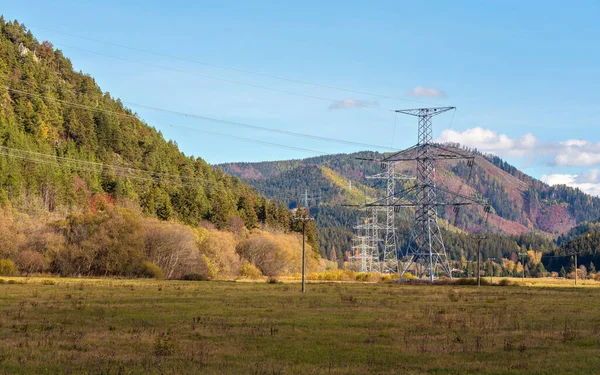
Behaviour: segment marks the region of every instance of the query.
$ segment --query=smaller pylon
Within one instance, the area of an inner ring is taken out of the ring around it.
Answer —
[[[376,175],[366,176],[367,179],[381,179],[386,180],[386,187],[385,206],[380,209],[386,213],[386,221],[382,229],[384,238],[383,245],[383,251],[381,272],[386,273],[397,273],[399,269],[398,266],[398,260],[399,256],[397,247],[397,243],[395,219],[395,212],[393,204],[396,188],[396,181],[401,180],[414,179],[403,174],[396,172],[396,162],[389,162],[381,161],[381,167],[385,171]]]
[[[353,228],[360,233],[356,235],[353,240],[355,244],[353,247],[352,261],[360,263],[360,272],[381,272],[379,257],[378,244],[380,240],[379,235],[379,231],[382,227],[377,224],[376,215],[376,211],[372,211],[370,218],[368,215],[364,220],[363,223],[356,226]]]

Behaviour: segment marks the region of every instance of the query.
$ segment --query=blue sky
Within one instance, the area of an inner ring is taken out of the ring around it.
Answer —
[[[599,1],[558,2],[554,1],[444,1],[400,2],[308,1],[296,2],[254,1],[248,2],[208,1],[31,1],[26,6],[17,1],[3,4],[2,11],[5,19],[16,19],[30,27],[39,40],[49,40],[71,58],[76,69],[94,76],[101,87],[128,103],[136,103],[242,123],[390,147],[405,148],[416,142],[416,121],[412,117],[395,116],[389,110],[428,105],[452,105],[458,108],[451,124],[452,112],[434,119],[434,135],[438,140],[457,141],[499,154],[529,174],[552,183],[567,183],[595,194],[600,193],[600,130],[600,50]],[[329,143],[234,127],[199,119],[165,114],[131,105],[140,116],[179,144],[184,153],[200,156],[210,162],[274,160],[314,156],[307,152],[256,144],[176,127],[171,124],[329,153],[358,151],[361,147]],[[393,99],[301,84],[194,63],[193,61],[394,97]],[[155,52],[151,54],[77,37],[89,38]],[[260,86],[307,95],[299,96],[247,86]],[[212,79],[208,76],[249,84],[243,85]],[[368,103],[371,107],[354,106],[358,103]]]

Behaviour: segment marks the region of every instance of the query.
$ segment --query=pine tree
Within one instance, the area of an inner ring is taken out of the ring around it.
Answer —
[[[561,267],[559,274],[559,275],[561,278],[565,278],[566,276],[566,271],[564,267],[565,266]]]

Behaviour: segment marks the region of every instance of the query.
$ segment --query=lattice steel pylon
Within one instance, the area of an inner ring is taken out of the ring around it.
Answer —
[[[355,243],[353,247],[352,246],[353,253],[350,260],[356,262],[360,262],[360,272],[367,272],[369,247],[368,242],[369,236],[359,235],[352,238]]]
[[[379,237],[379,231],[382,227],[377,223],[376,210],[374,207],[370,216],[368,214],[364,219],[363,224],[357,225],[353,228],[362,233],[355,236],[352,240],[356,243],[353,249],[352,261],[360,262],[360,272],[381,272],[378,249]]]
[[[439,271],[452,278],[451,272],[441,231],[438,222],[437,207],[452,206],[456,215],[460,206],[474,204],[487,205],[487,202],[436,186],[435,171],[436,163],[441,160],[464,159],[468,160],[468,165],[472,168],[474,160],[473,156],[456,149],[433,143],[432,117],[454,109],[456,107],[440,107],[436,108],[424,108],[399,110],[395,112],[419,117],[418,142],[414,147],[395,153],[382,160],[386,162],[416,161],[416,180],[414,185],[394,194],[392,206],[397,207],[411,207],[415,209],[415,218],[408,245],[403,256],[405,262],[400,276],[401,280],[414,263],[417,273],[425,274],[432,282]]]
[[[370,221],[368,229],[370,235],[371,251],[370,257],[369,272],[382,272],[382,265],[379,258],[379,244],[381,241],[380,236],[380,232],[383,228],[378,221],[378,211],[379,211],[377,207],[370,207],[371,215]]]
[[[443,108],[424,108],[413,110],[400,110],[396,112],[419,117],[418,136],[418,143],[421,147],[417,155],[417,180],[419,187],[417,191],[417,206],[415,212],[415,221],[406,255],[410,259],[402,271],[402,276],[414,261],[421,258],[429,262],[429,271],[430,281],[434,280],[437,265],[450,277],[452,276],[441,232],[438,223],[437,208],[435,204],[436,200],[435,181],[435,164],[436,160],[433,156],[430,145],[433,139],[432,117],[453,109],[455,107],[447,107]]]
[[[401,179],[409,179],[409,177],[396,172],[395,168],[397,163],[395,162],[383,162],[382,160],[381,165],[386,171],[375,175],[366,176],[367,179],[382,179],[386,180],[386,189],[385,206],[380,210],[386,213],[386,221],[382,229],[384,234],[383,247],[383,254],[381,264],[381,273],[398,273],[398,255],[394,206],[392,205],[395,193],[396,180]]]

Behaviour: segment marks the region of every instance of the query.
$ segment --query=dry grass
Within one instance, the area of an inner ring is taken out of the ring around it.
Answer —
[[[308,284],[306,294],[300,294],[296,284],[213,282],[188,282],[144,280],[31,278],[5,278],[0,287],[0,373],[178,374],[183,373],[223,374],[347,374],[382,373],[423,374],[526,373],[530,374],[595,373],[600,366],[600,322],[596,319],[600,288],[565,288],[573,280],[525,280],[540,287],[481,287],[446,285],[427,286],[415,285],[347,283]]]
[[[496,284],[499,280],[504,279],[510,280],[518,285],[538,287],[566,287],[568,288],[575,287],[575,279],[551,278],[528,278],[522,279],[517,277],[511,278],[500,278],[494,277],[493,280]],[[579,279],[577,282],[577,287],[600,287],[600,282],[592,279],[587,279],[583,280]],[[489,277],[484,278],[489,281]]]

